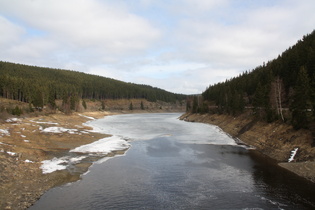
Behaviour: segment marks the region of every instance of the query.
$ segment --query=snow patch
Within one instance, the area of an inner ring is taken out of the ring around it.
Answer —
[[[291,155],[289,159],[288,158],[288,162],[292,162],[293,161],[296,154],[298,150],[298,148],[294,148],[291,152]]]
[[[89,132],[87,131],[81,131],[82,134],[89,134]]]
[[[24,142],[29,143],[31,141],[27,140],[24,140]]]
[[[10,123],[14,123],[21,122],[21,120],[17,118],[9,118],[11,119],[7,119],[6,122]]]
[[[7,151],[7,155],[8,154],[12,156],[16,155],[17,154],[13,152]]]
[[[81,114],[77,114],[80,116],[93,120],[97,119],[96,118],[88,116],[83,115]]]
[[[5,135],[10,136],[10,135],[9,131],[4,129],[0,129],[0,136],[4,136]]]
[[[42,164],[40,168],[42,169],[43,174],[51,173],[58,170],[62,170],[66,169],[67,166],[63,164],[67,162],[66,157],[60,158],[56,158],[56,157],[50,160],[46,160],[42,161]],[[61,165],[62,164],[64,165]]]
[[[27,159],[23,162],[30,163],[35,163],[32,161]]]
[[[83,159],[87,157],[88,156],[80,156],[76,157],[64,156],[65,157],[58,158],[54,157],[53,159],[49,160],[45,160],[41,162],[42,164],[40,168],[42,169],[43,174],[51,173],[58,170],[65,170],[69,165],[78,163]]]
[[[94,154],[99,155],[105,155],[111,152],[116,151],[127,149],[130,147],[130,144],[125,140],[120,137],[116,136],[113,136],[108,138],[104,138],[90,144],[84,145],[81,146],[76,148],[69,151],[71,153],[80,153],[89,154],[89,156]],[[88,156],[84,155],[82,156],[77,156],[75,157],[67,156],[59,158],[54,158],[50,160],[46,160],[42,161],[41,169],[44,174],[51,173],[58,170],[62,170],[67,169],[68,165],[79,163],[80,161]],[[103,161],[107,160],[109,158],[105,158]]]
[[[87,157],[88,156],[82,156],[78,157],[73,157],[69,159],[69,163],[70,162],[73,164],[79,163],[80,161]]]
[[[31,122],[39,124],[48,124],[57,125],[60,123],[48,122],[42,122],[38,121],[30,120]]]
[[[40,132],[53,133],[59,133],[68,132],[70,134],[75,134],[79,131],[76,129],[69,129],[61,127],[49,127],[44,129]]]
[[[117,151],[127,149],[130,147],[130,144],[125,140],[117,136],[111,136],[113,137],[104,138],[90,144],[84,145],[81,146],[74,149],[70,150],[70,152],[83,153],[97,153],[106,155],[107,154],[113,151]]]

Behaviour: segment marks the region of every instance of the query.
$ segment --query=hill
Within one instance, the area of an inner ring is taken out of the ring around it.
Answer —
[[[281,54],[277,58],[250,71],[246,71],[238,76],[217,84],[209,86],[202,94],[202,102],[196,96],[190,105],[192,112],[226,114],[236,116],[250,110],[257,119],[269,122],[280,120],[289,124],[293,125],[295,129],[305,128],[312,129],[314,125],[315,114],[314,110],[315,106],[315,30],[310,34],[305,36],[294,45]]]
[[[161,101],[166,102],[174,102],[183,100],[187,96],[180,94],[176,94],[154,87],[147,85],[128,83],[109,78],[74,71],[32,66],[5,62],[0,62],[0,97],[28,103],[39,109],[46,105],[53,109],[57,107],[56,100],[62,100],[62,107],[57,108],[67,110],[75,110],[82,101],[83,107],[86,100],[97,100],[101,101],[107,99],[144,99],[151,102]]]
[[[278,162],[280,166],[290,170],[290,171],[315,182],[315,172],[314,168],[315,162],[315,56],[315,30],[310,34],[305,36],[300,40],[294,46],[289,48],[275,59],[250,71],[246,71],[238,76],[217,84],[209,86],[201,95],[190,97],[187,101],[187,107],[189,111],[181,117],[183,120],[213,124],[218,126],[242,144],[244,143],[253,147],[258,151],[270,157]]]

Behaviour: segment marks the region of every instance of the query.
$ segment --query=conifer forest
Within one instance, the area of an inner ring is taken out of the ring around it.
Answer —
[[[315,30],[310,34],[305,36],[293,46],[289,48],[276,58],[252,70],[245,71],[238,76],[217,84],[211,85],[202,93],[202,96],[195,96],[187,106],[192,112],[207,113],[207,112],[232,115],[238,115],[250,109],[257,119],[269,122],[279,120],[293,125],[295,129],[314,127],[315,111],[314,113],[315,103]]]

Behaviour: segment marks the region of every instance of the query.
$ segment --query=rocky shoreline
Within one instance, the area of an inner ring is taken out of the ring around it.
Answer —
[[[254,147],[258,151],[270,157],[278,162],[278,165],[312,182],[315,182],[315,147],[312,147],[312,143],[313,139],[311,131],[301,129],[297,131],[290,126],[279,122],[271,123],[270,124],[254,120],[249,114],[244,114],[240,116],[236,117],[225,115],[211,114],[195,114],[187,113],[181,116],[182,120],[193,122],[201,122],[219,126],[222,130],[230,135],[234,138],[239,139],[246,144]],[[293,150],[296,150],[296,154],[292,155]],[[291,157],[292,161],[288,162]]]

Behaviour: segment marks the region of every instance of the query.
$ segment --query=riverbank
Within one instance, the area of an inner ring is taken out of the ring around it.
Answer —
[[[80,174],[86,171],[91,164],[86,164],[81,166],[81,173],[71,174],[68,171],[64,170],[44,174],[41,168],[41,161],[63,156],[68,151],[82,145],[91,143],[102,138],[108,137],[108,135],[92,132],[91,128],[84,125],[84,123],[92,119],[102,118],[116,113],[104,112],[87,112],[83,113],[75,113],[71,115],[66,115],[62,113],[53,114],[28,118],[10,118],[0,125],[0,209],[25,209],[34,203],[44,192],[53,187],[80,179]]]
[[[195,114],[187,113],[181,116],[181,119],[192,122],[199,122],[211,124],[219,126],[224,131],[233,137],[240,140],[246,144],[254,147],[262,153],[274,159],[278,162],[278,165],[288,170],[313,182],[315,182],[315,147],[311,147],[313,139],[311,131],[301,129],[297,131],[290,126],[279,122],[271,123],[266,123],[253,120],[253,118],[247,114],[236,117],[225,115],[219,115],[215,114],[211,115],[207,114]],[[291,162],[288,162],[290,158]]]

